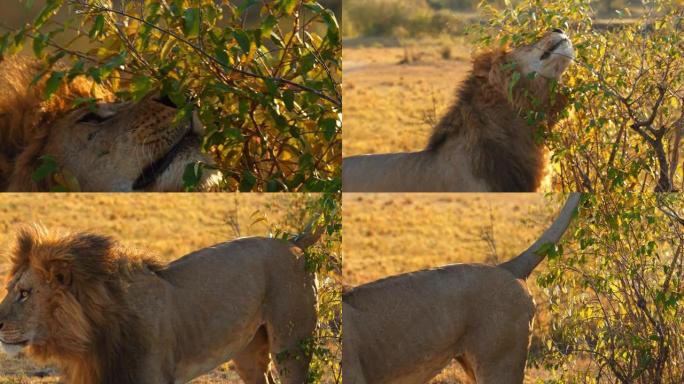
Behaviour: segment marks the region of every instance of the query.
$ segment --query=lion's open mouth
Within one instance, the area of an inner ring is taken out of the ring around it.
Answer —
[[[147,189],[165,172],[174,161],[178,154],[184,151],[186,148],[198,145],[199,141],[199,137],[191,128],[186,135],[163,156],[154,162],[145,167],[144,169],[133,185],[133,189],[138,191]]]
[[[0,339],[0,342],[5,345],[15,346],[19,346],[23,347],[27,345],[28,345],[29,341],[27,340],[15,342],[10,342]]]
[[[556,43],[548,49],[541,55],[540,60],[544,60],[549,58],[551,54],[555,52],[562,44],[567,42],[569,40],[565,39],[561,39]]]

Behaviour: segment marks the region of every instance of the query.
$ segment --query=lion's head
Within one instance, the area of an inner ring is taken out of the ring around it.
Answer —
[[[0,344],[7,353],[15,354],[25,349],[30,356],[40,361],[51,362],[61,367],[71,382],[90,382],[105,370],[102,364],[110,364],[115,361],[125,365],[134,365],[139,351],[133,349],[146,337],[138,333],[137,317],[131,312],[125,300],[123,291],[132,272],[141,270],[154,271],[161,268],[161,264],[122,248],[109,238],[87,233],[80,233],[57,236],[51,235],[41,228],[31,227],[20,231],[11,257],[12,267],[6,288],[8,293],[0,304]],[[121,373],[128,367],[121,367]]]
[[[531,108],[531,99],[537,99],[534,103],[543,108],[547,106],[550,95],[550,82],[558,81],[574,59],[574,52],[572,43],[565,33],[559,29],[553,29],[533,44],[521,46],[514,49],[504,48],[487,52],[476,57],[473,64],[473,75],[485,81],[505,98],[509,99],[517,109],[527,110]]]
[[[196,116],[179,123],[173,123],[178,111],[168,99],[150,96],[137,103],[115,103],[113,94],[104,88],[80,77],[63,86],[48,100],[43,100],[44,79],[35,86],[31,85],[32,79],[43,70],[41,63],[31,59],[15,56],[5,59],[0,65],[0,188],[19,191],[49,189],[59,182],[75,189],[86,191],[177,191],[183,190],[183,175],[187,165],[197,161],[211,163],[211,159],[200,151],[200,137],[202,126]],[[33,181],[34,172],[44,163],[46,155],[52,156],[57,162],[56,180]],[[93,97],[99,99],[95,111],[88,107],[74,108],[75,101]],[[218,180],[218,172],[205,171],[203,188],[212,188]]]
[[[559,79],[563,73],[568,67],[574,58],[574,52],[572,43],[561,29],[555,29],[533,44],[516,48],[509,54],[510,58],[518,64],[519,71],[526,76],[532,73],[536,73],[540,76],[547,79]]]

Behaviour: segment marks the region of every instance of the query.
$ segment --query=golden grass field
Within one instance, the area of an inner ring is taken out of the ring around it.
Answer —
[[[405,43],[403,47],[362,46],[344,43],[343,56],[343,89],[345,100],[344,109],[343,156],[363,154],[422,150],[426,146],[433,126],[455,99],[457,86],[465,77],[470,68],[470,48],[463,40]],[[441,53],[449,51],[449,59],[444,59]]]
[[[493,263],[511,258],[523,251],[550,225],[560,208],[562,199],[558,196],[546,197],[542,194],[350,194],[343,195],[343,248],[344,262],[343,281],[348,286],[354,286],[396,274],[454,263],[472,262]],[[456,364],[451,364],[431,384],[456,384],[465,383],[463,373]],[[527,282],[538,304],[538,313],[535,325],[537,331],[544,323],[543,295],[535,285],[535,274]],[[534,383],[538,379],[547,379],[551,377],[549,372],[527,369],[525,383]],[[537,270],[545,269],[544,262]]]
[[[0,263],[0,275],[5,276],[8,268],[7,254],[13,243],[15,229],[22,224],[40,223],[52,230],[93,231],[111,236],[129,246],[147,250],[164,260],[173,260],[197,249],[233,239],[238,236],[257,235],[266,235],[269,227],[267,221],[258,221],[266,214],[271,222],[276,222],[300,195],[218,194],[85,194],[75,195],[45,194],[19,195],[5,194],[0,196],[0,248],[3,254]],[[57,378],[51,370],[34,365],[26,359],[10,359],[0,352],[0,384],[21,383],[57,383]],[[225,364],[209,374],[195,380],[193,384],[226,383],[242,383],[230,364]]]

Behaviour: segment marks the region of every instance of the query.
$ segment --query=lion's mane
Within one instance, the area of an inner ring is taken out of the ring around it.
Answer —
[[[10,185],[22,190],[37,190],[42,188],[30,179],[39,163],[39,158],[50,134],[50,127],[52,123],[73,109],[74,101],[80,98],[95,98],[103,100],[113,100],[113,94],[102,87],[83,77],[78,77],[64,83],[48,100],[44,99],[45,86],[49,73],[36,83],[32,84],[35,78],[46,70],[45,64],[32,58],[15,55],[0,59],[0,191],[6,190]]]
[[[437,151],[456,135],[464,137],[472,157],[472,165],[476,176],[484,179],[493,191],[537,190],[545,172],[545,151],[543,145],[534,138],[534,131],[538,126],[528,124],[521,112],[538,111],[542,112],[542,122],[548,126],[554,125],[558,120],[560,113],[568,102],[560,93],[550,90],[551,85],[548,81],[529,79],[523,75],[510,90],[511,72],[515,69],[505,60],[511,49],[506,46],[479,54],[474,58],[472,71],[459,88],[456,101],[443,118],[434,128],[427,149]],[[533,104],[531,96],[535,96],[537,100]]]
[[[40,361],[56,364],[63,372],[69,383],[78,384],[134,384],[141,368],[140,357],[144,355],[147,343],[146,335],[140,333],[140,319],[126,301],[125,289],[133,272],[155,273],[164,266],[155,260],[120,246],[108,237],[84,233],[79,233],[56,237],[39,228],[31,227],[19,231],[17,244],[11,256],[12,267],[10,278],[26,269],[32,269],[46,280],[53,293],[47,302],[41,303],[40,331],[43,337],[28,349],[29,355]]]

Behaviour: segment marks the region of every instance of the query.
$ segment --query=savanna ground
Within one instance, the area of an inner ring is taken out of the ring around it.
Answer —
[[[466,76],[470,68],[470,47],[463,38],[442,38],[406,42],[399,39],[369,39],[359,38],[343,42],[343,68],[344,74],[343,89],[345,100],[344,110],[343,155],[348,156],[369,153],[378,153],[421,150],[426,146],[433,125],[454,100],[457,87]]]
[[[343,195],[344,214],[343,219],[344,239],[343,243],[344,261],[343,281],[347,286],[355,286],[396,274],[454,263],[474,262],[492,264],[510,259],[526,249],[552,222],[560,208],[561,198],[548,198],[541,194],[355,194]],[[455,363],[444,369],[430,384],[456,384],[467,383],[460,367]],[[535,285],[535,273],[527,281],[537,303],[538,311],[535,321],[535,334],[545,326],[544,294]],[[551,372],[527,368],[525,383],[532,383],[553,377]],[[545,270],[544,262],[536,271]]]
[[[14,240],[14,232],[19,225],[39,223],[52,230],[79,231],[92,231],[110,236],[128,246],[148,251],[166,261],[174,260],[192,251],[241,236],[268,236],[269,223],[277,222],[292,204],[297,195],[264,195],[258,194],[234,195],[205,194],[196,196],[189,194],[136,194],[130,195],[104,194],[60,195],[9,195],[0,196],[0,247],[2,254],[0,261],[0,275],[5,278],[9,265],[7,257]],[[10,358],[0,353],[0,384],[31,383],[58,383],[57,374],[48,367],[37,366],[24,358]],[[242,383],[231,364],[227,363],[206,375],[194,380],[192,384]]]

